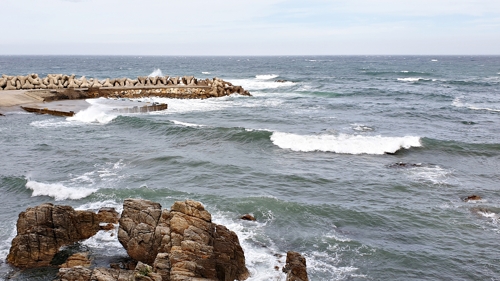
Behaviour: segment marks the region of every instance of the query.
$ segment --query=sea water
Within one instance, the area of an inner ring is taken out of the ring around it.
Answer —
[[[167,111],[138,114],[118,114],[111,109],[120,101],[102,99],[89,100],[89,108],[69,118],[30,114],[12,110],[0,119],[0,222],[0,279],[27,280],[53,280],[55,270],[35,270],[15,272],[5,262],[19,212],[45,202],[95,210],[104,207],[121,208],[124,199],[132,197],[153,200],[168,208],[177,200],[197,199],[212,213],[214,222],[225,225],[238,234],[251,275],[250,280],[284,280],[283,268],[287,251],[298,251],[306,257],[310,280],[497,280],[500,275],[499,221],[500,201],[500,56],[372,56],[278,57],[0,56],[0,72],[10,75],[61,73],[100,79],[145,76],[158,74],[176,76],[193,75],[200,79],[219,77],[249,90],[253,97],[233,96],[203,100],[180,100],[160,98],[143,98],[130,101],[142,105],[148,102],[166,102],[170,107]],[[100,233],[78,246],[92,251],[99,261],[126,256],[113,231]],[[461,199],[472,194],[480,195],[483,200],[467,203]],[[257,222],[242,221],[238,217],[247,213],[255,215]]]

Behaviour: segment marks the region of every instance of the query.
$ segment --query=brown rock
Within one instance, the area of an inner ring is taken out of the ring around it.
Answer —
[[[96,268],[92,273],[90,280],[95,281],[129,281],[133,280],[134,272],[129,270],[116,269],[106,268]]]
[[[240,219],[250,221],[256,221],[255,217],[250,214],[246,214],[242,216],[241,215]]]
[[[17,223],[17,235],[13,240],[7,259],[8,263],[21,268],[30,268],[35,267],[48,266],[60,247],[67,245],[89,238],[97,233],[100,229],[97,214],[89,211],[75,211],[71,206],[54,206],[53,204],[47,203],[33,208],[29,208],[20,214]]]
[[[54,281],[90,281],[91,279],[92,274],[92,270],[84,267],[78,266],[77,267],[67,268],[60,268],[57,276],[58,278]]]
[[[249,272],[245,265],[245,258],[244,253],[240,245],[239,240],[236,234],[225,227],[221,225],[215,225],[214,240],[214,257],[216,261],[217,279],[226,281],[241,280],[246,280],[249,276]]]
[[[475,201],[482,200],[482,197],[481,197],[477,195],[473,195],[463,198],[463,201],[467,202],[471,201]]]
[[[155,237],[155,231],[162,213],[161,205],[147,200],[133,199],[126,199],[124,202],[122,215],[119,221],[120,224],[118,234],[118,238],[121,244],[123,245],[130,257],[147,264],[153,264],[160,246],[161,237]]]
[[[89,257],[89,253],[76,253],[68,258],[65,263],[62,264],[58,267],[63,268],[69,268],[78,266],[83,267],[90,267],[91,265],[91,261]]]
[[[300,254],[296,252],[290,251],[287,252],[286,265],[282,269],[287,275],[286,281],[308,281],[308,277],[306,267],[306,259]]]

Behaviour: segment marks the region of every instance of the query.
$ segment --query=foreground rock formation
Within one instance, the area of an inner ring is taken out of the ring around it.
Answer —
[[[52,260],[61,247],[89,238],[96,234],[101,228],[101,223],[115,223],[118,217],[118,213],[114,210],[104,209],[96,213],[89,211],[75,211],[71,206],[57,206],[47,203],[36,207],[28,209],[20,214],[17,225],[17,236],[13,239],[11,248],[7,258],[7,262],[17,267],[26,268],[49,266]]]
[[[32,74],[24,76],[11,76],[3,74],[0,80],[0,91],[5,90],[32,90],[34,94],[41,93],[41,95],[37,95],[42,101],[49,101],[65,99],[78,99],[104,97],[134,97],[157,96],[173,98],[203,99],[207,98],[224,96],[235,94],[250,96],[249,92],[245,90],[240,86],[236,86],[228,82],[218,78],[199,80],[192,76],[176,77],[171,77],[167,76],[161,77],[139,77],[136,79],[122,78],[98,80],[97,78],[88,79],[84,77],[76,78],[75,75],[51,74],[47,75],[47,77],[41,78],[36,74]]]
[[[119,223],[118,238],[132,260],[124,264],[110,264],[110,268],[92,268],[91,252],[73,254],[62,263],[56,280],[65,281],[188,281],[218,280],[222,281],[243,280],[249,278],[249,272],[245,265],[245,257],[236,234],[224,226],[213,223],[211,215],[199,202],[189,200],[174,203],[170,210],[165,209],[158,203],[140,199],[125,199],[121,218],[114,209],[102,208],[96,213],[89,211],[76,211],[68,206],[57,206],[49,203],[28,209],[20,214],[17,226],[18,234],[14,239],[7,259],[8,263],[20,268],[29,268],[50,266],[60,248],[91,237],[100,230],[114,229],[114,225]],[[308,281],[305,258],[294,252],[288,252],[285,266],[283,270],[287,275],[287,281]]]

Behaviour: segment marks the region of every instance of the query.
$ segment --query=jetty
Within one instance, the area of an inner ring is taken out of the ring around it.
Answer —
[[[26,111],[59,116],[71,116],[76,112],[71,110],[54,110],[38,103],[68,100],[80,100],[96,98],[128,99],[133,98],[156,97],[183,99],[201,99],[214,98],[237,94],[247,96],[252,95],[240,86],[234,85],[217,77],[212,79],[198,79],[193,76],[176,77],[164,76],[141,76],[134,79],[126,78],[110,78],[102,79],[92,78],[88,79],[84,76],[78,78],[74,75],[49,74],[45,77],[41,77],[37,74],[31,74],[24,76],[11,76],[4,74],[0,77],[0,105],[5,107],[19,105],[25,105],[21,107]],[[126,112],[148,112],[168,109],[166,105],[152,104],[154,105],[126,109]]]

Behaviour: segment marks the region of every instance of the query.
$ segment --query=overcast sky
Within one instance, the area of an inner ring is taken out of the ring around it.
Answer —
[[[443,55],[468,54],[500,54],[500,0],[332,0],[328,1],[314,0],[303,1],[291,0],[197,0],[177,1],[155,0],[0,0],[0,24],[3,28],[0,37],[0,55],[20,54],[143,55],[332,55],[387,54]]]

